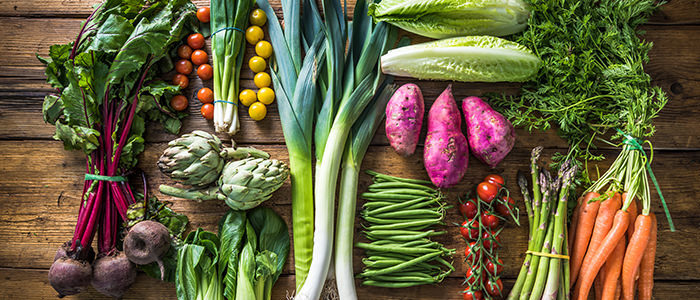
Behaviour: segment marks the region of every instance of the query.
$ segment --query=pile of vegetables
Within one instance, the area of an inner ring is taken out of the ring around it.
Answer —
[[[532,150],[530,171],[531,177],[531,184],[524,173],[518,173],[518,180],[525,202],[529,224],[529,237],[528,247],[524,261],[515,284],[507,299],[567,299],[570,294],[569,279],[571,275],[569,265],[568,255],[570,251],[567,241],[568,199],[577,170],[577,166],[569,161],[562,163],[555,176],[545,169],[538,166],[538,162],[543,147],[537,147]]]
[[[137,198],[126,178],[137,163],[137,157],[144,149],[145,120],[160,121],[168,132],[176,133],[180,129],[182,113],[177,113],[169,104],[170,97],[180,93],[180,88],[157,79],[157,74],[173,70],[171,52],[195,26],[195,7],[188,0],[132,1],[106,0],[85,20],[76,40],[70,43],[50,46],[49,57],[40,59],[46,66],[47,81],[56,89],[56,93],[45,96],[43,107],[44,121],[57,126],[54,138],[63,142],[66,149],[83,151],[86,155],[85,179],[79,212],[73,238],[61,248],[49,272],[49,282],[60,295],[72,295],[83,291],[91,283],[99,291],[108,296],[120,297],[136,278],[136,266],[118,251],[119,225],[127,219],[127,209]],[[98,252],[96,261],[91,246],[96,233]]]
[[[462,291],[463,299],[492,299],[503,294],[503,285],[500,275],[504,269],[503,263],[499,256],[497,249],[501,246],[500,234],[506,221],[512,220],[519,225],[519,211],[513,199],[509,195],[509,191],[504,187],[505,182],[502,176],[495,174],[490,174],[482,182],[477,185],[476,191],[477,197],[472,197],[465,201],[460,199],[458,209],[465,220],[460,226],[460,232],[467,244],[465,251],[465,260],[467,267],[464,284],[468,286]]]
[[[356,247],[364,249],[367,256],[362,261],[366,268],[358,276],[363,279],[362,284],[373,286],[397,288],[439,283],[454,270],[452,264],[444,259],[453,256],[455,249],[448,249],[438,242],[432,241],[430,237],[446,234],[446,231],[436,231],[431,228],[435,225],[445,225],[444,220],[446,208],[443,193],[430,187],[430,182],[421,180],[399,178],[374,172],[368,171],[373,177],[373,182],[362,196],[366,201],[361,215],[367,223],[363,234],[371,243],[357,243]]]
[[[178,300],[194,300],[253,299],[270,300],[272,288],[279,277],[285,264],[289,253],[290,243],[287,226],[281,218],[271,208],[261,207],[248,212],[230,211],[219,221],[219,235],[199,229],[189,234],[177,254],[176,287]]]
[[[158,162],[161,171],[176,181],[191,186],[189,190],[165,185],[161,185],[159,189],[164,194],[176,197],[200,201],[209,200],[217,200],[224,201],[230,208],[238,210],[245,210],[254,208],[270,198],[275,191],[279,189],[289,175],[289,170],[285,163],[274,159],[269,159],[270,155],[263,151],[248,147],[224,148],[220,140],[215,136],[203,131],[194,131],[170,142]]]
[[[506,36],[522,31],[526,27],[529,14],[528,6],[522,0],[489,0],[485,1],[465,0],[449,0],[445,1],[427,0],[385,0],[369,5],[369,14],[374,17],[375,21],[384,21],[410,32],[420,35],[433,38],[440,38],[481,35]]]

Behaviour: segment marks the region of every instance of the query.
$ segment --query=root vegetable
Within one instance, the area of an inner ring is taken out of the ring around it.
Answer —
[[[484,101],[478,97],[468,97],[463,100],[462,107],[466,122],[468,139],[470,148],[474,156],[492,168],[496,167],[508,154],[514,146],[515,140],[515,136],[514,129],[510,121],[494,110]]]
[[[165,272],[161,257],[170,249],[171,239],[168,229],[161,223],[149,220],[140,222],[133,226],[123,241],[124,253],[129,260],[135,264],[144,265],[149,264],[153,262],[157,262],[161,272],[161,280],[163,280]]]
[[[94,248],[90,247],[86,249],[82,248],[80,250],[76,249],[76,251],[71,251],[70,249],[73,241],[68,241],[62,245],[57,251],[54,258],[54,262],[60,258],[67,257],[71,257],[71,254],[77,254],[76,259],[82,261],[86,261],[91,264],[94,260],[95,256]]]
[[[79,260],[64,256],[55,260],[50,269],[48,277],[50,285],[59,293],[58,297],[61,298],[68,295],[74,295],[85,291],[90,283],[92,276],[92,268],[88,262]]]
[[[422,93],[420,89],[417,85],[408,83],[404,85],[397,90],[389,101],[386,107],[386,120],[385,127],[387,137],[392,147],[402,156],[408,156],[414,153],[418,142],[423,122],[424,108],[424,101]]]
[[[451,92],[451,84],[438,98],[432,106],[429,112],[428,119],[428,133],[426,139],[424,153],[424,162],[426,170],[434,185],[440,188],[448,188],[458,183],[463,177],[466,172],[468,165],[468,157],[469,151],[466,138],[462,133],[461,128],[461,117],[457,105]]]
[[[116,298],[121,298],[131,285],[136,281],[137,271],[136,265],[131,262],[122,252],[115,251],[114,253],[102,255],[94,262],[92,273],[92,286],[98,291],[104,295]]]

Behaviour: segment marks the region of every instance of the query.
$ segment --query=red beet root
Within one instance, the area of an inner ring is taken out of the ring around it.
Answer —
[[[170,247],[171,239],[168,229],[161,223],[153,221],[142,221],[132,227],[123,242],[124,253],[131,262],[141,265],[149,264],[153,262],[157,262],[160,268],[162,281],[164,277],[164,267],[160,257],[166,253]]]
[[[92,285],[96,290],[105,295],[116,298],[121,298],[123,295],[136,280],[137,272],[136,266],[121,252],[115,251],[114,254],[99,255],[98,259],[94,262],[92,271],[93,275],[92,281]]]
[[[59,293],[57,297],[61,298],[68,295],[74,295],[82,292],[87,288],[90,283],[92,275],[92,268],[88,262],[76,260],[72,258],[63,256],[54,261],[49,271],[49,282],[54,289]]]

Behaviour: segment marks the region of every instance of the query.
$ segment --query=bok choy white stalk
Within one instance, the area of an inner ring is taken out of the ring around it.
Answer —
[[[315,224],[313,254],[309,274],[295,299],[318,299],[328,274],[334,237],[335,194],[341,160],[338,156],[343,153],[348,136],[353,125],[373,98],[384,79],[378,69],[378,60],[396,41],[397,33],[394,28],[383,22],[373,24],[366,13],[367,8],[365,0],[361,0],[356,3],[353,25],[350,36],[346,38],[348,24],[339,0],[323,0],[323,8],[325,19],[325,32],[327,41],[326,68],[328,88],[325,92],[325,97],[316,123],[315,141],[317,160],[317,170],[314,187],[315,203]],[[346,42],[348,51],[345,56]]]
[[[299,24],[300,16],[298,0],[282,0],[282,9],[286,26],[283,30],[275,13],[267,0],[257,0],[258,6],[265,11],[268,19],[270,39],[275,53],[271,70],[271,75],[276,94],[277,103],[287,148],[289,152],[292,201],[294,259],[297,290],[304,282],[311,263],[313,242],[313,220],[314,216],[313,193],[313,163],[312,141],[317,91],[317,81],[320,69],[325,57],[325,35],[320,34],[322,23],[313,1],[304,0],[305,15],[301,29]],[[301,43],[307,51],[303,61],[301,57]]]

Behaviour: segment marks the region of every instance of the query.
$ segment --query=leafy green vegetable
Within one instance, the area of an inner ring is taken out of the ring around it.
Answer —
[[[272,269],[273,277],[273,282],[276,281],[281,273],[290,250],[290,240],[287,226],[282,218],[271,209],[266,207],[261,207],[250,212],[247,218],[257,234],[258,242],[258,251],[263,252],[267,251],[276,254],[276,258],[273,262],[274,268]]]
[[[636,137],[651,136],[655,130],[651,122],[667,102],[666,94],[658,87],[651,85],[650,78],[644,71],[643,64],[648,61],[648,53],[652,45],[636,36],[641,32],[637,29],[660,4],[652,0],[594,1],[557,0],[531,0],[532,12],[528,29],[516,37],[516,41],[529,48],[543,61],[543,67],[537,76],[523,85],[520,97],[499,96],[492,103],[516,126],[543,130],[557,126],[559,135],[568,141],[571,146],[569,157],[586,160],[603,158],[592,153],[593,141],[600,139],[613,128],[618,128]]]
[[[219,271],[227,271],[224,280],[224,296],[229,299],[235,299],[238,263],[245,232],[246,218],[245,212],[231,210],[220,220],[219,227],[219,235],[221,239],[221,248],[219,264]]]
[[[189,234],[186,239],[184,245],[178,250],[178,260],[176,278],[176,289],[178,300],[198,300],[202,299],[213,300],[224,300],[222,284],[220,274],[217,270],[220,242],[219,238],[213,233],[205,231],[200,228],[196,231]]]
[[[374,17],[375,21],[385,21],[410,32],[433,38],[442,38],[462,36],[480,35],[504,36],[519,32],[525,29],[529,14],[528,6],[521,0],[384,0],[378,3],[370,3],[369,8],[369,15]]]
[[[471,82],[492,82],[507,81],[516,82],[525,81],[535,76],[541,64],[541,60],[525,47],[517,43],[490,36],[469,36],[441,40],[398,48],[390,51],[381,58],[381,69],[386,74],[423,79],[448,80]]]

